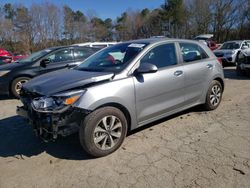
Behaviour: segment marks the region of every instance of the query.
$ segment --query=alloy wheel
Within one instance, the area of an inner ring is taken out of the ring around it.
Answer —
[[[122,135],[122,124],[119,118],[115,116],[111,115],[113,116],[106,116],[102,118],[96,126],[94,130],[93,136],[95,145],[100,149],[103,150],[108,150],[114,147],[118,142]]]
[[[222,94],[221,89],[219,85],[214,85],[211,90],[210,99],[210,101],[211,105],[216,106],[220,103],[221,97]]]
[[[16,83],[15,88],[15,90],[18,95],[20,94],[20,91],[22,87],[22,85],[26,83],[27,82],[29,81],[25,79],[22,80],[20,80]]]

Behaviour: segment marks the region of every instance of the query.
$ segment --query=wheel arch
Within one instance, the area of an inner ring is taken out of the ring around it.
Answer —
[[[222,91],[224,91],[224,87],[225,87],[223,79],[219,77],[217,77],[213,79],[217,81],[219,82],[220,82],[220,83],[222,87]]]
[[[110,106],[110,107],[114,107],[122,111],[123,115],[124,114],[128,124],[128,131],[132,130],[131,129],[131,125],[132,121],[131,119],[131,115],[129,111],[126,107],[121,104],[113,102],[109,102],[111,103],[106,103],[96,108],[95,110],[100,108]]]
[[[21,75],[17,75],[13,77],[9,83],[9,93],[12,93],[11,89],[13,81],[18,78],[23,77],[27,77],[31,79],[34,77],[35,76],[33,76],[29,74],[19,74]]]

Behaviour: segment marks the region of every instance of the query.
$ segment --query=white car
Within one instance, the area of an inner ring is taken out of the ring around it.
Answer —
[[[116,42],[85,42],[87,43],[83,43],[73,44],[79,46],[94,47],[99,48],[103,48],[115,45],[116,44],[118,43]]]
[[[221,58],[223,65],[231,64],[235,64],[237,60],[239,53],[243,50],[250,48],[250,40],[236,40],[234,41],[228,41],[224,43],[223,44],[223,45],[219,47],[219,48],[214,51],[214,53],[217,57]]]

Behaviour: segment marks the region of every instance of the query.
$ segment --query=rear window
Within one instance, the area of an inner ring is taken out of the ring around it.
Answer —
[[[185,61],[186,63],[195,61],[208,58],[208,56],[206,52],[198,45],[193,43],[180,43],[181,52],[183,59],[184,63]]]

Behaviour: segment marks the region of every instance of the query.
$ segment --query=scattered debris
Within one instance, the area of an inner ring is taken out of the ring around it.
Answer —
[[[208,133],[208,131],[204,131],[204,133]]]
[[[124,150],[126,150],[126,148],[124,147],[121,148]]]
[[[237,171],[238,172],[242,175],[246,175],[244,174],[246,173],[241,170],[234,167],[233,170]]]
[[[48,162],[51,164],[54,162],[51,160]]]
[[[155,129],[151,128],[150,127],[149,131],[153,131]]]
[[[215,173],[213,174],[217,174],[217,173],[213,168],[212,171]]]

